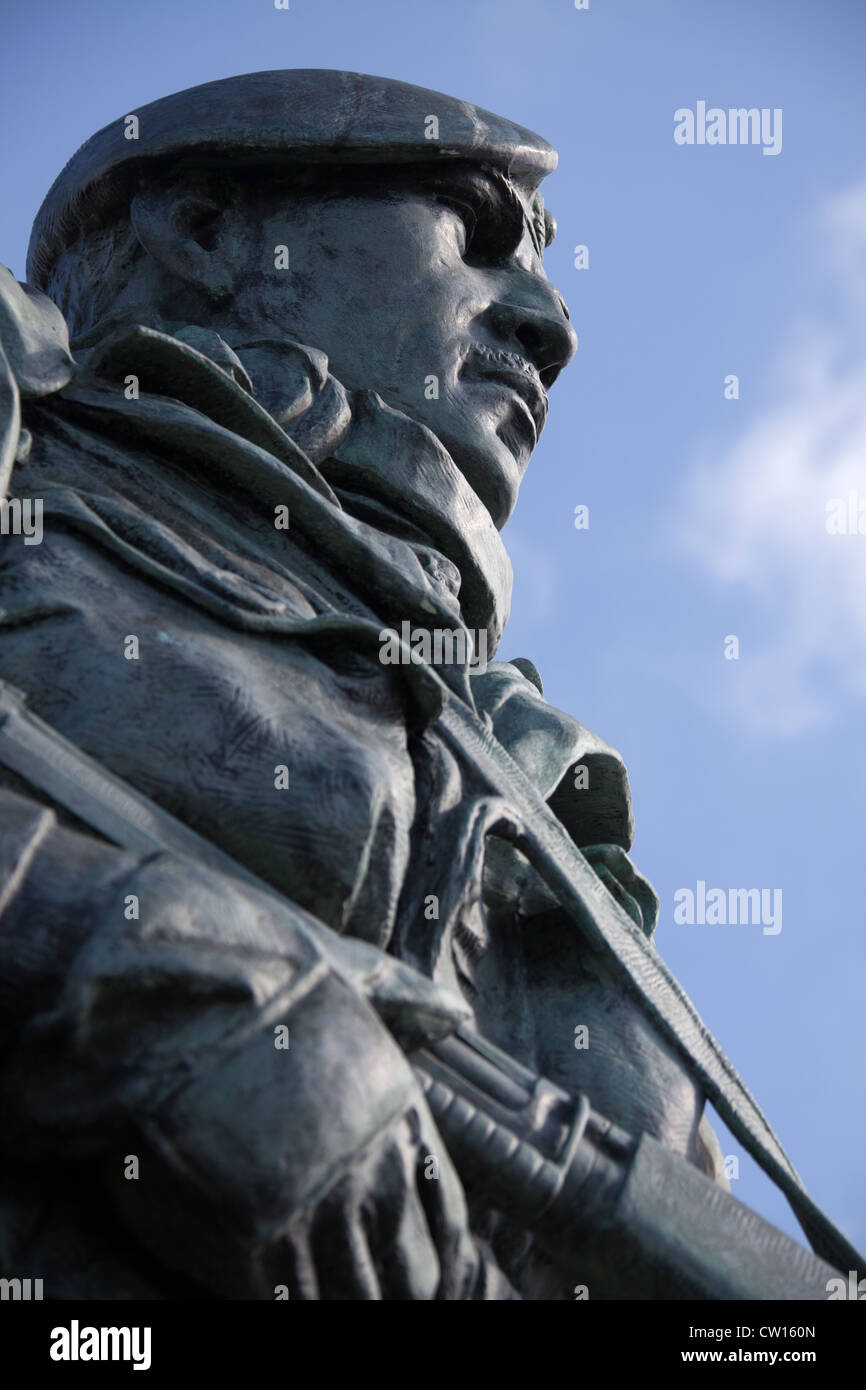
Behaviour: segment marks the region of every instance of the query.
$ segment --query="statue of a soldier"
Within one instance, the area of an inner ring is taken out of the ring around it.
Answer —
[[[577,346],[566,309],[541,267],[554,227],[537,190],[556,155],[537,135],[462,102],[394,81],[337,71],[276,71],[219,81],[157,101],[94,135],[56,180],[34,224],[25,287],[3,271],[0,298],[0,495],[6,494],[0,556],[0,979],[2,990],[2,1273],[43,1277],[46,1298],[535,1299],[597,1297],[737,1296],[734,1274],[712,1287],[713,1247],[685,1275],[664,1247],[671,1200],[711,1242],[708,1192],[729,1204],[718,1146],[702,1115],[709,1097],[787,1190],[822,1256],[839,1266],[852,1252],[805,1196],[755,1106],[654,953],[655,895],[626,858],[633,834],[627,778],[617,753],[547,702],[530,661],[492,662],[508,613],[511,571],[499,536],[546,418],[548,390]],[[754,1296],[820,1297],[827,1266],[810,1255],[798,1284],[792,1244],[746,1212]],[[637,1162],[668,1174],[644,1205]],[[563,1244],[548,1217],[566,1193],[571,1227]]]

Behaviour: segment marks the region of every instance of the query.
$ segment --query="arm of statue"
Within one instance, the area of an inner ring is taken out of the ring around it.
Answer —
[[[128,1229],[158,1261],[223,1298],[413,1299],[514,1297],[469,1233],[463,1191],[396,1035],[410,1047],[454,1028],[461,1008],[432,983],[425,999],[397,961],[383,956],[365,991],[354,989],[325,960],[305,927],[306,913],[210,871],[194,871],[168,854],[139,858],[58,825],[53,812],[30,798],[0,789],[0,968],[8,1028],[2,1081],[6,1154],[16,1162],[46,1165],[46,1181],[54,1181],[58,1153],[98,1172]]]

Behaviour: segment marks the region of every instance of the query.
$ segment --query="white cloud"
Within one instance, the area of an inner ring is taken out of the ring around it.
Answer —
[[[866,535],[832,535],[827,532],[827,503],[855,491],[866,509],[866,339],[860,317],[866,304],[866,180],[828,202],[819,216],[822,254],[843,297],[831,319],[802,323],[790,333],[773,371],[777,399],[773,407],[752,418],[731,446],[706,449],[690,475],[678,503],[675,526],[678,541],[720,585],[739,589],[738,608],[748,598],[764,645],[741,663],[737,682],[726,683],[726,699],[734,698],[739,714],[755,728],[789,735],[831,720],[866,693]]]

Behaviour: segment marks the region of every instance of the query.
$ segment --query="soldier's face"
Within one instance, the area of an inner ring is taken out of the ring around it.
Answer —
[[[374,389],[389,404],[427,425],[447,448],[497,524],[503,526],[515,504],[518,486],[547,416],[546,390],[577,345],[562,300],[546,278],[527,227],[519,244],[500,259],[487,259],[481,238],[468,245],[468,226],[459,212],[419,193],[382,196],[357,195],[308,198],[283,211],[265,213],[255,235],[261,256],[238,290],[234,310],[247,326],[263,324],[327,353],[333,374],[349,389]],[[274,246],[288,247],[289,269],[274,269]]]

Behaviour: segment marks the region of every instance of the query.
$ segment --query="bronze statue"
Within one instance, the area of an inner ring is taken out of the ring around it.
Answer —
[[[857,1255],[809,1200],[761,1114],[654,951],[655,893],[628,860],[633,821],[625,770],[616,751],[547,702],[531,661],[492,661],[508,615],[511,572],[500,534],[545,421],[549,390],[576,348],[566,308],[541,266],[555,226],[537,190],[557,156],[539,136],[468,104],[392,80],[334,71],[271,71],[211,83],[131,112],[86,142],[57,179],[35,221],[25,287],[3,271],[0,283],[0,495],[6,494],[0,566],[0,975],[3,991],[3,1273],[43,1277],[46,1298],[546,1299],[644,1297],[813,1297]],[[811,1256],[729,1198],[719,1148],[702,1114],[708,1098],[788,1193],[821,1258]]]

